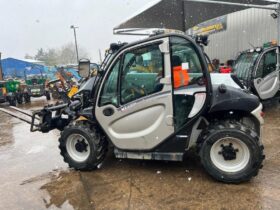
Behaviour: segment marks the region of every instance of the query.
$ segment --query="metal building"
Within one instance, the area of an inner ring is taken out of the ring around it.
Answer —
[[[8,58],[1,60],[3,70],[3,74],[5,79],[11,77],[24,78],[26,72],[29,74],[39,74],[42,72],[44,72],[44,66],[39,64],[36,64],[12,58]]]
[[[239,52],[252,48],[252,45],[256,47],[261,46],[265,43],[273,40],[277,40],[277,19],[275,19],[270,15],[274,12],[272,11],[260,9],[249,9],[237,12],[227,15],[227,25],[225,30],[210,35],[209,37],[210,41],[209,46],[205,48],[205,50],[212,60],[215,58],[220,59],[221,62],[225,62],[230,59],[235,59]]]

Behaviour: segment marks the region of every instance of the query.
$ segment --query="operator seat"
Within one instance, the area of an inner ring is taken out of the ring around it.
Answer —
[[[148,73],[150,72],[148,68],[144,63],[144,60],[142,56],[137,56],[135,60],[135,66],[132,68],[135,70],[139,73]]]

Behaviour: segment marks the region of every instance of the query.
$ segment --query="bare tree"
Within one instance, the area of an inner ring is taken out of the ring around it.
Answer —
[[[34,57],[36,60],[45,61],[46,57],[46,54],[44,50],[42,49],[44,48],[40,48],[39,50],[38,48],[36,55]]]
[[[61,65],[74,64],[77,62],[76,57],[76,53],[75,46],[73,43],[69,43],[67,44],[62,46],[62,47],[54,49],[54,48],[46,50],[45,50],[42,48],[41,48],[37,50],[37,54],[33,57],[36,59],[42,61],[44,61],[45,64],[49,66]],[[88,54],[83,48],[79,48],[79,52],[80,58],[87,58],[88,56]]]
[[[70,43],[68,44],[67,44],[61,47],[60,52],[60,56],[59,60],[61,64],[71,64],[76,63],[76,53],[74,44]]]
[[[28,54],[25,54],[24,58],[27,59],[34,59],[34,57]]]

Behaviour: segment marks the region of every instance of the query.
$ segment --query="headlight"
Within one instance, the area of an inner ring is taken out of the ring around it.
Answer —
[[[40,89],[32,89],[31,91],[32,93],[35,92],[40,92]]]

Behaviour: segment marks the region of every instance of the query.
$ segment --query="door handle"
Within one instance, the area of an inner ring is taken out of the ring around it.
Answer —
[[[112,108],[107,108],[103,110],[103,114],[108,117],[113,115],[114,113],[114,109]]]
[[[260,84],[262,80],[263,79],[258,79],[257,82],[257,84]]]

